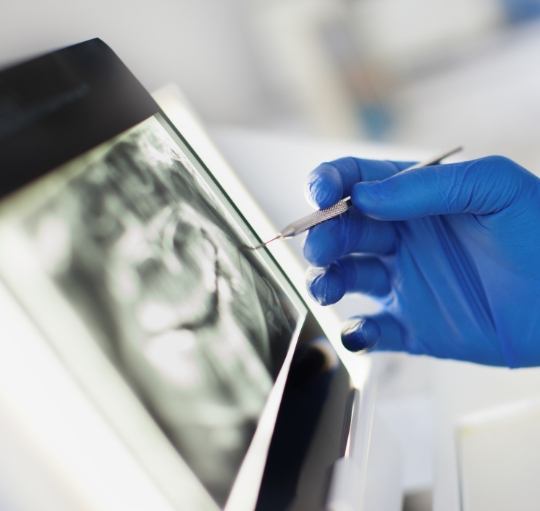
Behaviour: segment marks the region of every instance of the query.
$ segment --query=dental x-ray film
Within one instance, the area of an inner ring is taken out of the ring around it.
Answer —
[[[246,250],[238,230],[247,228],[232,212],[232,207],[201,167],[195,167],[193,156],[175,135],[159,113],[65,165],[43,180],[49,181],[42,194],[32,194],[19,202],[17,219],[28,251],[130,386],[183,459],[217,502],[223,506],[252,438],[259,419],[303,312],[259,254]],[[39,180],[29,188],[40,188]]]

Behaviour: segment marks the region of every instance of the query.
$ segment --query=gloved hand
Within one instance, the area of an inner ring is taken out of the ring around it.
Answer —
[[[312,172],[308,185],[311,198],[319,208],[328,207],[344,196],[351,195],[354,207],[345,214],[311,229],[305,242],[304,253],[308,261],[317,268],[312,270],[308,285],[313,296],[323,305],[335,303],[347,293],[364,293],[379,299],[382,305],[381,313],[370,317],[357,317],[346,325],[342,333],[343,345],[352,350],[366,349],[398,351],[511,367],[540,365],[540,179],[504,157],[492,156],[474,161],[434,166],[405,173],[398,173],[411,164],[346,158],[323,164]]]

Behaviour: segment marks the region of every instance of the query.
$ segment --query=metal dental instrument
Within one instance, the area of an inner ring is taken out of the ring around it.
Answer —
[[[293,222],[285,227],[271,239],[254,247],[249,247],[254,250],[261,248],[278,239],[285,239],[294,237],[304,232],[317,225],[340,215],[348,211],[352,204],[351,197],[348,196],[330,207],[316,211]],[[417,169],[426,167],[440,163],[442,160],[455,154],[462,150],[461,145],[441,154],[423,161],[415,164],[401,171],[401,173],[408,172]]]

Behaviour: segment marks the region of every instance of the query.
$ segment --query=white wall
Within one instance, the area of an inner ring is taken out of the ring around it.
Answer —
[[[248,122],[260,116],[266,102],[252,62],[251,47],[246,41],[244,17],[241,0],[56,0],[0,0],[0,67],[11,61],[94,37],[100,37],[114,49],[146,87],[152,90],[168,82],[175,82],[181,87],[203,117],[213,121]]]

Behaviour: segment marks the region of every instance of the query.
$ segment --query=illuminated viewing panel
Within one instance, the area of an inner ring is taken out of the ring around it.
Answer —
[[[151,96],[105,42],[92,38],[0,70],[0,188],[0,308],[7,312],[1,324],[3,345],[0,396],[6,431],[14,432],[1,438],[17,456],[7,456],[1,466],[10,476],[9,492],[17,509],[30,498],[37,506],[59,508],[55,501],[74,500],[70,508],[179,510],[272,511],[279,509],[326,509],[333,483],[335,462],[347,455],[355,416],[362,417],[356,451],[362,460],[370,434],[370,401],[361,400],[362,412],[353,411],[356,392],[341,355],[354,370],[356,384],[363,389],[369,373],[367,359],[346,354],[339,341],[339,321],[329,309],[311,308],[300,265],[284,243],[252,251],[275,229],[236,174],[221,157],[178,89],[167,86]],[[25,489],[46,484],[51,500]]]
[[[119,372],[173,446],[218,504],[224,505],[247,452],[268,397],[298,329],[307,314],[303,304],[267,253],[246,250],[244,244],[249,228],[203,166],[161,114],[156,114],[124,133],[69,162],[7,200],[4,211],[11,211],[11,227],[16,229],[19,244],[60,297],[63,309],[69,311]],[[54,323],[63,320],[51,310],[48,331],[54,330]],[[84,342],[78,335],[73,335],[71,349]],[[16,295],[20,293],[13,280],[10,285]]]

